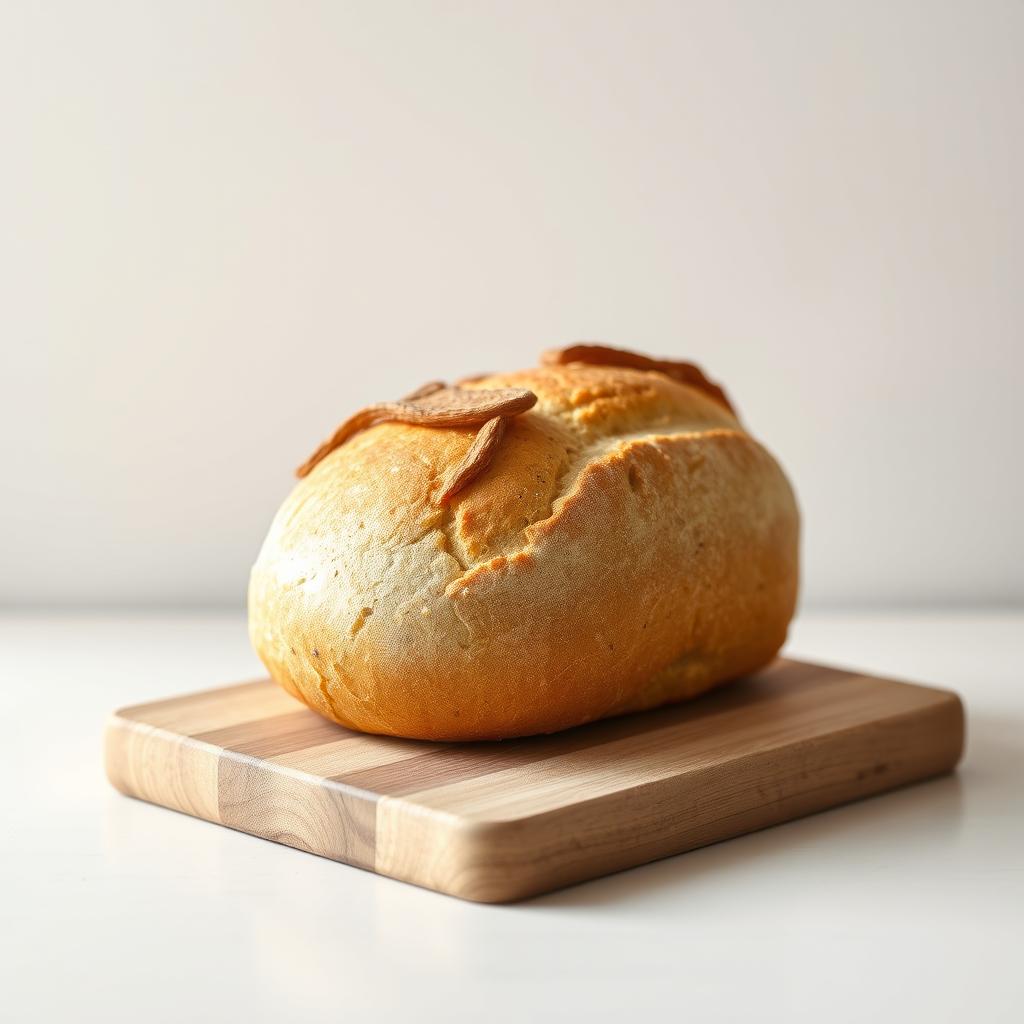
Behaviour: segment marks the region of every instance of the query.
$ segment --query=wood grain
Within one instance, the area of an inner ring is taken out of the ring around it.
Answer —
[[[602,722],[554,735],[500,743],[436,744],[360,734],[333,724],[304,708],[268,680],[120,710],[111,718],[106,745],[107,772],[114,786],[127,794],[307,851],[464,898],[490,902],[518,899],[731,837],[952,770],[961,756],[964,732],[963,705],[951,692],[782,659],[763,671],[688,704]]]

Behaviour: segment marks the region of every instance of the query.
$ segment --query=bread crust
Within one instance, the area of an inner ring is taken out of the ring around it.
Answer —
[[[527,387],[539,396],[535,408],[511,420],[491,466],[446,506],[436,500],[447,472],[466,455],[476,432],[389,423],[375,425],[334,450],[297,485],[276,516],[252,572],[248,593],[252,644],[273,677],[289,692],[335,722],[362,731],[435,740],[497,739],[554,731],[600,718],[686,699],[770,662],[783,643],[797,597],[798,515],[793,493],[780,467],[726,408],[698,390],[655,372],[571,363],[478,378],[466,388]]]

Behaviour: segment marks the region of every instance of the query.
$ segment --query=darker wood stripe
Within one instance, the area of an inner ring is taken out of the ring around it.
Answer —
[[[363,735],[329,721],[307,708],[267,717],[197,734],[194,739],[214,745],[235,753],[250,755],[255,758],[270,758],[344,739]]]

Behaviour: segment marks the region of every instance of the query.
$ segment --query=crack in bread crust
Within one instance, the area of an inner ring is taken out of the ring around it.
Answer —
[[[504,550],[494,557],[466,564],[462,576],[448,584],[448,590],[452,591],[496,564],[502,565],[529,554],[535,546],[536,538],[543,532],[557,528],[562,508],[579,490],[586,473],[594,467],[631,452],[642,446],[684,440],[714,440],[728,437],[755,444],[742,430],[731,428],[718,428],[710,431],[681,430],[662,433],[639,433],[634,436],[618,436],[604,439],[589,446],[569,465],[559,479],[559,492],[551,501],[548,515],[524,525],[521,535],[527,539],[521,547]]]

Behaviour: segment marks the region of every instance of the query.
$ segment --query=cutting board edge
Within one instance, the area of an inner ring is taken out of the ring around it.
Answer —
[[[643,833],[643,843],[628,842],[589,858],[575,857],[558,838],[594,827],[595,817],[614,815],[616,801],[629,801],[623,818],[632,832],[638,799],[661,805],[656,818],[665,820],[665,805],[676,806],[698,787],[703,775],[693,772],[579,802],[575,806],[508,821],[475,822],[426,808],[402,797],[379,796],[358,810],[361,820],[371,815],[369,838],[359,850],[348,850],[352,839],[343,836],[341,847],[317,848],[291,829],[272,828],[259,818],[250,821],[224,820],[224,764],[286,787],[287,800],[307,803],[311,791],[320,802],[315,809],[337,815],[342,834],[367,825],[351,819],[351,803],[339,805],[339,797],[360,797],[335,783],[273,765],[140,720],[146,704],[115,711],[108,722],[105,741],[106,772],[113,786],[127,795],[263,838],[460,898],[485,903],[511,902],[710,844],[950,772],[963,756],[966,716],[959,696],[950,690],[898,681],[899,686],[911,687],[923,697],[921,707],[844,730],[848,739],[870,756],[849,765],[855,781],[821,789],[816,796],[802,790],[718,820],[696,822],[703,830],[695,834],[692,814],[686,829],[669,814],[664,830]],[[880,774],[869,771],[878,746],[864,740],[888,734],[889,750],[898,750],[916,726],[928,741],[904,769]],[[760,778],[765,766],[754,756],[746,759],[753,778]],[[422,852],[411,865],[394,851],[402,847]],[[788,744],[789,757],[799,762],[800,744]],[[736,759],[716,767],[721,771],[740,767]],[[828,737],[832,746],[844,735],[841,730]],[[675,813],[676,820],[691,813],[686,809]]]

